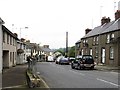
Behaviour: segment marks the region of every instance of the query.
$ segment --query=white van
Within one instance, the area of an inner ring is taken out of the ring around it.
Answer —
[[[50,62],[53,62],[54,61],[53,56],[48,56],[48,60],[46,61]]]

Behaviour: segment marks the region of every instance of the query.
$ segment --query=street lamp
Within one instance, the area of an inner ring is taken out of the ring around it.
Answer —
[[[28,27],[22,27],[24,28],[20,28],[20,40],[21,38],[21,29],[28,29]]]

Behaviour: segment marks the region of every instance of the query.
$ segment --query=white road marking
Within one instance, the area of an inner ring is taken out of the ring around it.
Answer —
[[[110,84],[118,87],[119,85],[111,82],[109,81],[104,80],[99,78],[96,78],[97,80]]]
[[[4,87],[1,89],[13,88],[22,88],[23,86],[23,89],[25,85],[18,85],[16,86]]]

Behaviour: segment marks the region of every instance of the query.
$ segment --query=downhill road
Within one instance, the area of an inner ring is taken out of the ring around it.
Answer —
[[[105,71],[91,70],[79,70],[71,69],[70,65],[60,65],[56,64],[53,62],[38,62],[36,66],[37,68],[37,72],[39,72],[41,76],[47,83],[50,88],[118,88],[119,84],[118,86],[118,73],[116,72]]]

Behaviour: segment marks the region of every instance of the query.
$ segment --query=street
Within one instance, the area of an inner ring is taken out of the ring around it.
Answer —
[[[60,65],[56,64],[53,62],[38,62],[36,66],[37,68],[37,72],[39,72],[42,78],[43,78],[50,88],[118,88],[119,84],[118,86],[118,73],[116,72],[105,71],[91,70],[81,70],[71,69],[70,65]]]

